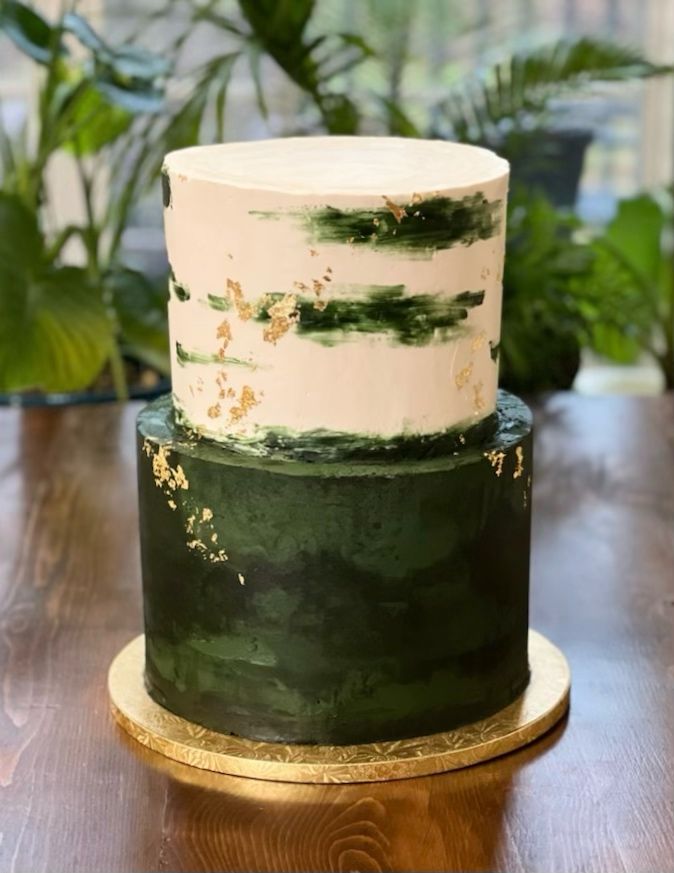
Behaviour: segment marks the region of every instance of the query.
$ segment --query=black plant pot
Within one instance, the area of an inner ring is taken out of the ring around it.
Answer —
[[[593,138],[592,131],[585,129],[565,129],[551,130],[543,129],[532,131],[511,133],[491,140],[485,144],[511,162],[511,186],[542,191],[555,206],[563,208],[574,208],[577,198],[587,149]]]

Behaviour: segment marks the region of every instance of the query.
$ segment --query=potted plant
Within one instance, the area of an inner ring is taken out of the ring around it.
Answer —
[[[69,10],[52,24],[21,0],[0,0],[0,30],[41,67],[35,135],[10,138],[0,127],[0,401],[30,403],[147,396],[146,379],[164,378],[153,390],[166,390],[169,364],[166,316],[166,277],[150,279],[125,260],[122,243],[129,216],[144,191],[158,180],[164,153],[200,141],[210,112],[215,120],[215,139],[222,139],[226,96],[234,64],[246,58],[263,115],[267,110],[259,70],[261,54],[267,53],[311,100],[326,128],[334,132],[353,131],[358,122],[357,109],[348,96],[330,91],[329,80],[369,54],[365,42],[350,34],[309,39],[304,32],[314,4],[299,0],[241,2],[242,21],[234,21],[215,11],[216,4],[186,4],[191,23],[158,55],[131,43],[112,48],[81,15]],[[68,152],[75,164],[85,215],[81,223],[53,228],[47,220],[51,197],[45,175],[52,159],[58,152]],[[194,66],[180,76],[183,98],[166,101],[167,83],[194,27],[205,22],[238,36],[238,47]],[[77,241],[83,256],[75,264],[65,252]],[[163,12],[173,11],[180,3],[170,0]]]
[[[594,83],[623,82],[671,73],[673,67],[650,62],[637,50],[604,40],[584,37],[574,41],[566,40],[516,53],[479,74],[458,83],[435,109],[434,133],[491,147],[510,160],[512,180],[531,189],[541,189],[556,206],[574,207],[586,150],[592,139],[592,131],[565,123],[558,101],[578,93],[587,93]]]
[[[563,213],[541,194],[532,194],[521,188],[512,192],[508,209],[507,236],[508,244],[503,283],[503,309],[500,354],[500,379],[502,386],[514,392],[526,394],[555,389],[567,389],[571,387],[579,367],[582,347],[588,344],[592,329],[592,316],[600,317],[602,308],[590,281],[594,264],[594,252],[588,243],[579,241],[576,236],[580,223],[576,217]]]
[[[631,363],[644,353],[652,359],[661,371],[666,390],[674,390],[674,185],[652,193],[643,193],[621,201],[614,217],[604,231],[593,240],[594,265],[590,280],[598,295],[611,309],[611,318],[600,318],[595,311],[591,342],[594,350],[619,363]]]
[[[163,291],[121,259],[122,236],[135,191],[150,168],[142,160],[148,150],[135,144],[139,124],[150,131],[164,100],[164,83],[169,71],[165,60],[136,46],[111,47],[76,12],[67,12],[53,25],[19,0],[4,0],[0,6],[0,27],[6,36],[42,68],[34,128],[11,138],[0,128],[0,392],[6,399],[40,400],[50,400],[86,389],[95,396],[127,396],[129,378],[142,373],[166,374],[168,363]],[[46,173],[55,154],[69,152],[76,167],[79,190],[73,193],[82,200],[85,214],[81,223],[55,227],[49,220],[51,202]],[[78,245],[80,257],[66,258],[66,248]],[[102,179],[110,172],[117,183],[103,188]],[[129,150],[136,148],[128,170]],[[143,382],[132,387],[143,394]]]

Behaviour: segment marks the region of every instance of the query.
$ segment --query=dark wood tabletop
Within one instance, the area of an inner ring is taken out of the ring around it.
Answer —
[[[136,745],[112,723],[106,692],[106,670],[115,653],[142,629],[133,429],[137,405],[0,411],[0,871],[198,871],[235,870],[334,871],[421,870],[648,873],[674,870],[674,398],[590,398],[555,394],[537,409],[531,623],[563,649],[573,670],[571,712],[566,720],[534,745],[491,762],[445,775],[373,785],[297,786],[212,775],[172,763]]]

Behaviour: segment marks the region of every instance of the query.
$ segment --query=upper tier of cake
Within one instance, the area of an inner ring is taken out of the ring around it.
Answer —
[[[243,450],[261,453],[276,445],[364,441],[376,444],[467,430],[494,412],[496,398],[508,163],[485,149],[445,142],[388,138],[312,137],[188,148],[168,155],[164,167],[165,230],[172,275],[169,307],[174,401],[180,418],[207,436]]]

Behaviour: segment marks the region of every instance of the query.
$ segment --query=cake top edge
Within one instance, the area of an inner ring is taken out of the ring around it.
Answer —
[[[442,192],[473,189],[508,177],[509,163],[487,148],[444,141],[390,137],[319,136],[281,138],[191,147],[168,153],[164,162],[165,171],[181,180],[209,182],[229,187],[300,195],[367,196],[427,196]]]

